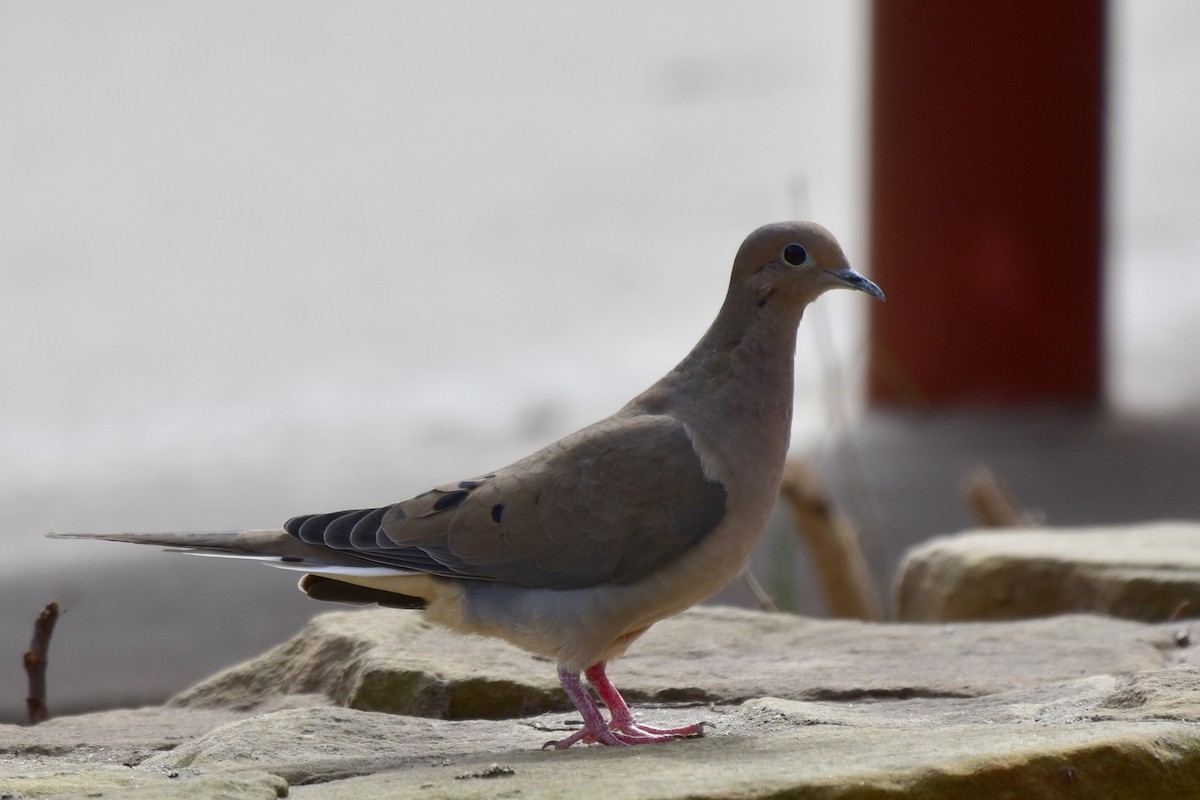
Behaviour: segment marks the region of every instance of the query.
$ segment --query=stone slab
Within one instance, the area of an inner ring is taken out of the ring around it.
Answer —
[[[706,608],[658,625],[618,667],[629,695],[645,698],[634,711],[650,724],[709,723],[705,738],[629,749],[578,747],[566,752],[542,751],[539,746],[578,728],[577,713],[554,710],[504,719],[449,719],[332,706],[329,687],[339,685],[333,658],[315,659],[307,666],[263,663],[270,675],[288,675],[305,694],[271,693],[236,668],[210,683],[201,703],[58,718],[35,728],[0,725],[0,796],[51,798],[248,797],[338,798],[603,796],[607,798],[919,798],[1144,798],[1200,796],[1200,622],[1154,625],[1100,617],[1074,616],[1012,622],[903,625],[822,622],[753,612]],[[321,634],[290,653],[319,653],[322,636],[340,635],[352,662],[400,635],[411,654],[436,664],[438,636],[400,612],[331,614],[314,624]],[[476,678],[498,680],[510,665],[502,644],[479,639],[468,646],[490,648],[475,664]],[[530,658],[522,668],[543,682],[552,665]]]
[[[1164,522],[1131,526],[1063,529],[1019,529],[971,532],[933,539],[912,549],[903,561],[897,586],[898,618],[908,621],[999,620],[1076,613],[1097,613],[1151,622],[1200,616],[1200,524],[1189,522]]]
[[[608,673],[634,702],[735,702],[766,695],[797,699],[841,699],[928,696],[976,696],[1091,674],[1127,673],[1160,667],[1178,647],[1172,630],[1127,621],[1088,616],[994,624],[883,625],[841,620],[823,620],[729,608],[698,607],[654,626]],[[553,664],[498,641],[453,634],[424,621],[417,612],[377,609],[321,615],[290,641],[249,662],[227,670],[176,697],[173,702],[184,706],[251,709],[290,693],[322,693],[336,704],[360,709],[456,719],[517,717],[570,708],[557,683]]]

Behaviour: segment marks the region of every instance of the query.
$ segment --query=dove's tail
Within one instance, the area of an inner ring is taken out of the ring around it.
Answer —
[[[338,566],[363,567],[364,561],[329,548],[305,543],[281,529],[262,530],[141,533],[48,533],[47,537],[59,539],[91,539],[161,546],[177,552],[200,555],[259,560],[274,566],[304,570]]]
[[[306,573],[299,587],[313,599],[359,605],[372,603],[397,608],[418,609],[427,606],[427,595],[431,594],[428,576],[370,562],[331,548],[306,543],[280,529],[267,530],[139,533],[48,533],[49,538],[102,540],[161,546],[185,554],[254,560],[274,567]]]

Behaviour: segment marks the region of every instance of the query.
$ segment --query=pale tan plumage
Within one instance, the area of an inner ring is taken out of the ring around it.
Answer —
[[[697,726],[663,731],[636,724],[603,669],[653,623],[701,601],[729,581],[744,564],[763,529],[777,497],[789,436],[797,326],[805,306],[829,288],[853,288],[883,299],[877,287],[850,269],[834,237],[814,223],[792,222],[765,226],[750,234],[737,253],[726,299],[709,331],[675,369],[612,416],[564,438],[507,467],[382,508],[294,518],[279,532],[80,535],[259,558],[308,573],[300,584],[315,599],[423,608],[429,619],[459,631],[496,636],[557,661],[564,688],[585,716],[586,729],[556,746],[587,740],[613,744],[660,741],[701,732]],[[613,715],[607,724],[579,681],[583,670]]]

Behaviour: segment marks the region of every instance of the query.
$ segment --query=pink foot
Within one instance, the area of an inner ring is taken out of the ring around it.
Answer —
[[[654,734],[641,730],[634,732],[619,731],[608,727],[602,723],[602,728],[596,733],[586,727],[563,739],[559,740],[546,742],[541,749],[566,749],[577,743],[590,744],[598,743],[610,746],[623,746],[656,743],[663,743],[676,740],[683,737],[676,735],[664,735]]]
[[[607,677],[604,663],[598,663],[585,671],[586,678],[596,689],[605,705],[609,708],[611,717],[610,728],[620,731],[648,736],[666,737],[662,740],[702,736],[706,723],[702,722],[678,728],[660,728],[638,723],[617,689]]]
[[[686,726],[675,728],[660,728],[634,722],[619,727],[610,725],[612,729],[628,733],[636,733],[649,736],[662,736],[670,739],[687,738],[703,736],[706,722],[701,722]]]
[[[566,749],[577,743],[591,744],[598,743],[610,746],[620,746],[667,742],[686,737],[702,736],[705,722],[678,728],[658,728],[637,723],[624,700],[606,675],[603,663],[597,663],[585,672],[589,682],[593,685],[610,711],[611,721],[606,723],[598,707],[585,688],[578,674],[559,668],[559,678],[564,690],[584,718],[584,728],[561,740],[547,742],[542,748]]]

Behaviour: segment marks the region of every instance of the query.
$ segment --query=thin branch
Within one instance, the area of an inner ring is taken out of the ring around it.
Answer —
[[[748,564],[741,570],[741,576],[746,585],[754,596],[758,605],[760,611],[776,612],[779,610],[772,598],[767,592],[751,571]]]
[[[992,528],[1010,528],[1036,526],[1039,521],[1037,516],[1023,509],[1015,498],[990,469],[984,466],[977,466],[965,475],[960,484],[960,491],[964,500],[981,526]]]
[[[857,534],[846,518],[835,510],[815,472],[805,463],[790,459],[785,465],[781,494],[791,511],[799,533],[803,536],[822,584],[827,605],[833,617],[878,620],[883,618],[882,606],[875,592]]]
[[[36,724],[47,720],[49,716],[46,701],[46,680],[47,656],[50,640],[57,620],[60,615],[60,606],[55,602],[51,602],[39,615],[34,626],[34,632],[29,651],[24,654],[24,666],[28,675],[29,693],[27,700],[27,709],[30,724]]]

